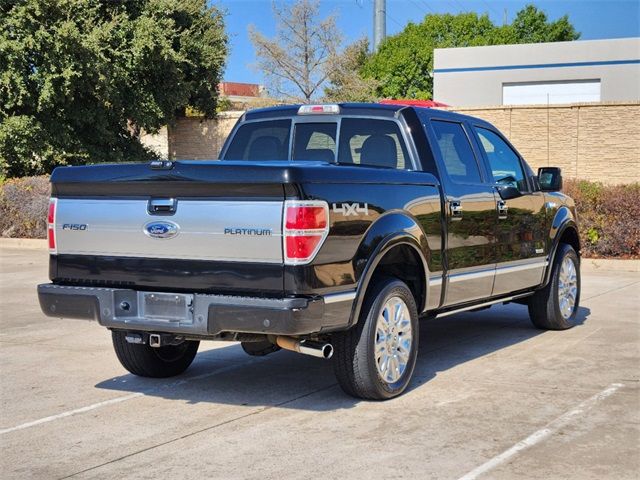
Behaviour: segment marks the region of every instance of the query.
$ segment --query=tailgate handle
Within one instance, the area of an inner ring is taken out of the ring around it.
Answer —
[[[158,198],[154,199],[150,199],[148,203],[148,213],[152,215],[172,215],[176,213],[177,207],[177,199],[171,198]]]

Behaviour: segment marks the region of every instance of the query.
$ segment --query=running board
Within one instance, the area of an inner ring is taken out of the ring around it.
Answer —
[[[435,318],[440,318],[468,311],[482,308],[491,306],[495,304],[509,302],[521,298],[532,295],[533,292],[529,292],[525,293],[501,298],[478,304],[471,305],[440,313],[436,314]]]

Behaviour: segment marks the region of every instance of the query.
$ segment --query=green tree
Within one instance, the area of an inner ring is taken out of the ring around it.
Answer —
[[[569,21],[568,16],[564,15],[556,21],[550,22],[545,12],[538,9],[532,5],[528,5],[518,12],[513,22],[510,26],[513,32],[517,43],[535,43],[546,42],[569,41],[577,40],[580,35]]]
[[[135,0],[106,2],[99,0],[7,0],[0,7],[0,172],[8,176],[30,175],[48,172],[57,165],[144,159],[150,156],[138,140],[140,129],[153,132],[171,121],[189,106],[209,117],[215,116],[218,96],[217,90],[227,53],[227,41],[221,13],[204,0]]]
[[[505,26],[496,26],[487,15],[480,15],[473,13],[427,15],[420,24],[409,23],[402,32],[385,40],[377,53],[369,57],[361,69],[361,73],[364,78],[372,78],[380,81],[376,92],[380,97],[399,98],[431,99],[433,90],[433,52],[435,48],[460,47],[539,42],[565,41],[578,39],[579,35],[565,16],[553,22],[548,21],[546,14],[529,4],[518,13],[513,23]]]

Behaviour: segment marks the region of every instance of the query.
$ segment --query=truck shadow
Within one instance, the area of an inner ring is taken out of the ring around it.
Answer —
[[[248,357],[238,344],[234,344],[201,351],[190,368],[181,376],[168,379],[153,379],[137,377],[129,374],[112,378],[99,383],[95,388],[129,392],[138,392],[148,396],[193,403],[204,403],[249,406],[259,406],[321,411],[352,408],[359,400],[346,396],[336,384],[331,362],[286,351],[282,351],[263,357]],[[442,372],[516,344],[524,342],[544,333],[531,325],[525,306],[510,304],[476,312],[469,312],[445,318],[422,321],[420,325],[420,348],[414,378],[408,390],[417,389]],[[581,307],[578,313],[578,325],[585,322],[590,313],[589,309]],[[562,335],[562,332],[549,332],[549,335]],[[213,345],[203,341],[201,348]]]

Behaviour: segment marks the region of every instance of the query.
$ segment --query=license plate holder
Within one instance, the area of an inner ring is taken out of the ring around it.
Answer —
[[[151,320],[175,323],[193,323],[193,295],[183,294],[144,292],[142,298],[143,313],[144,317]]]

